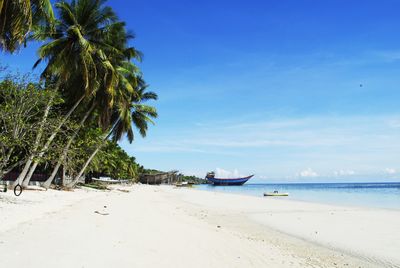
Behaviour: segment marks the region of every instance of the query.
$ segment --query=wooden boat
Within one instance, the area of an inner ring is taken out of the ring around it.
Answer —
[[[244,184],[245,183],[255,175],[251,175],[247,177],[239,178],[215,178],[215,173],[213,172],[209,172],[211,173],[207,173],[206,178],[210,183],[216,186],[239,186]]]
[[[193,185],[192,183],[186,182],[181,182],[173,184],[177,187],[192,187]]]
[[[264,192],[264,196],[289,196],[289,193],[280,193],[277,191],[273,191],[275,192],[265,193]]]

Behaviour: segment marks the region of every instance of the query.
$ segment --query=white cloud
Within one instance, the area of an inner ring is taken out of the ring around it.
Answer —
[[[388,121],[390,127],[395,128],[400,128],[400,119],[396,119],[398,118],[394,119],[390,119],[389,122]]]
[[[396,169],[390,168],[386,168],[385,171],[385,173],[392,175],[396,173],[397,173]]]
[[[334,174],[336,176],[348,176],[355,175],[356,173],[355,171],[351,170],[338,170],[340,171],[335,171]]]
[[[298,174],[301,177],[317,177],[318,175],[318,173],[317,173],[313,170],[310,168],[308,168],[302,171]]]
[[[270,178],[285,178],[289,176],[299,178],[317,178],[330,177],[334,179],[342,176],[351,178],[392,174],[390,170],[384,170],[388,167],[400,167],[400,161],[397,156],[400,149],[400,134],[398,130],[400,126],[400,114],[391,115],[347,116],[318,116],[294,118],[271,117],[258,115],[242,119],[229,119],[200,122],[188,129],[177,127],[176,131],[158,133],[143,140],[138,139],[134,145],[125,145],[129,152],[138,156],[138,161],[151,166],[155,162],[154,157],[161,157],[160,163],[169,163],[159,167],[166,169],[179,168],[177,165],[193,170],[221,166],[228,164],[231,170],[224,176],[233,176],[232,167],[251,173],[259,175],[268,174]],[[304,169],[310,165],[319,173],[312,170]],[[166,159],[165,154],[174,154]],[[400,169],[393,175],[400,175]]]
[[[234,178],[243,177],[243,175],[241,175],[237,169],[232,170],[234,171],[230,171],[220,168],[216,168],[215,172],[216,176],[216,177],[221,178]]]

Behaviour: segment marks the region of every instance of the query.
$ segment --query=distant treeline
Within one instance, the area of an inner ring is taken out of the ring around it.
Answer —
[[[180,182],[186,182],[196,184],[206,184],[207,182],[207,180],[203,178],[198,177],[193,175],[188,176],[181,173],[178,173],[177,176],[177,180]],[[140,170],[141,174],[153,174],[166,173],[166,171],[162,171],[154,169],[144,169],[143,166],[140,166]]]
[[[203,178],[201,178],[194,176],[186,176],[182,174],[179,174],[180,178],[182,181],[196,184],[207,184],[207,180]]]

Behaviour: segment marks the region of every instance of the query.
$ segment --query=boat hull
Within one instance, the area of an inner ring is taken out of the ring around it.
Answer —
[[[217,186],[238,186],[242,185],[247,182],[247,181],[253,177],[253,176],[254,175],[242,178],[227,179],[215,178],[207,178],[207,179],[212,185]]]
[[[289,196],[289,194],[287,193],[264,193],[264,196],[275,197],[280,197]]]

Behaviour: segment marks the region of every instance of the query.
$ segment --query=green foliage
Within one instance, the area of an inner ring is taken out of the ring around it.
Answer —
[[[13,52],[18,49],[21,44],[24,43],[31,30],[39,27],[44,28],[51,29],[51,26],[54,20],[54,14],[50,0],[0,0],[0,48],[6,51]]]
[[[181,174],[178,174],[179,180],[184,181],[182,182],[187,182],[195,184],[206,184],[208,180],[201,178],[191,175],[189,176]]]
[[[33,153],[36,135],[40,128],[44,129],[42,137],[46,137],[51,131],[55,121],[59,120],[60,114],[55,110],[50,110],[49,120],[41,123],[41,119],[47,106],[52,107],[59,105],[62,101],[53,90],[44,88],[41,84],[36,84],[29,81],[26,77],[20,78],[8,76],[6,79],[0,82],[0,175],[25,160],[26,156]],[[37,143],[44,142],[41,138]]]
[[[111,141],[107,141],[107,144],[103,147],[90,164],[89,169],[93,176],[97,177],[102,176],[109,176],[115,179],[125,179],[135,181],[137,181],[138,177],[138,172],[140,168],[136,162],[134,157],[130,157],[117,143]]]
[[[51,2],[47,0],[0,0],[0,47],[12,52],[27,38],[46,41],[38,50],[39,60],[33,65],[35,67],[42,62],[46,64],[39,83],[24,82],[23,78],[6,79],[0,83],[0,119],[1,123],[0,148],[0,174],[13,168],[19,169],[21,165],[30,158],[35,164],[31,174],[35,169],[37,164],[40,171],[49,174],[54,166],[54,175],[60,165],[69,177],[80,176],[88,173],[106,175],[114,178],[135,180],[144,168],[118,146],[117,142],[126,136],[130,143],[134,140],[136,130],[142,137],[146,136],[149,126],[158,115],[156,109],[145,102],[157,99],[157,94],[147,90],[147,86],[136,63],[141,61],[142,53],[130,45],[130,40],[134,38],[110,7],[105,6],[105,1],[94,0],[60,1],[55,4],[58,16],[54,18]]]
[[[75,139],[68,152],[68,157],[64,160],[62,164],[67,174],[72,177],[77,175],[79,170],[83,165],[85,161],[90,155],[92,149],[101,141],[102,137],[102,133],[100,129],[93,127],[89,127],[80,131],[79,132],[79,136]]]

